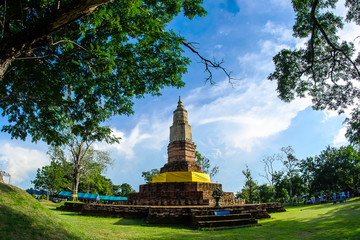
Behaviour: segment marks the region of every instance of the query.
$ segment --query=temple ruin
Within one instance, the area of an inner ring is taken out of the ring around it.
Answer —
[[[257,219],[270,217],[269,213],[274,212],[285,211],[281,203],[246,204],[243,199],[234,199],[234,195],[232,192],[222,192],[222,186],[221,184],[211,182],[209,175],[202,173],[201,167],[195,162],[195,148],[192,138],[191,126],[189,125],[187,112],[179,98],[178,106],[173,114],[173,124],[170,128],[170,141],[168,145],[168,162],[162,167],[159,175],[154,176],[151,183],[140,185],[140,192],[129,194],[127,200],[119,202],[119,205],[109,204],[87,204],[67,202],[58,209],[79,212],[80,215],[95,216],[123,217],[126,218],[141,218],[145,219],[145,223],[152,224],[182,224],[189,225],[195,228],[222,228],[244,226],[252,226],[257,225]],[[221,206],[217,205],[213,195],[215,189],[221,190],[222,194],[220,201]]]
[[[215,206],[215,201],[212,196],[213,191],[217,188],[222,189],[222,185],[217,183],[212,183],[208,174],[202,173],[202,168],[195,162],[195,146],[192,140],[192,131],[188,121],[188,113],[181,101],[180,97],[176,110],[173,113],[173,124],[170,128],[170,141],[167,148],[168,156],[168,162],[160,169],[160,174],[153,177],[152,183],[141,185],[138,193],[129,194],[128,199],[128,205],[184,206],[189,205],[195,206],[196,205]],[[224,192],[220,202],[221,205],[235,205],[244,204],[243,200],[234,199],[234,194],[231,192]]]

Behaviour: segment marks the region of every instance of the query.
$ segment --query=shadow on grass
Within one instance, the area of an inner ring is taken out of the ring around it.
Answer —
[[[125,218],[121,218],[120,220],[113,224],[116,225],[120,225],[129,226],[133,225],[136,226],[140,226],[144,225],[144,219],[133,219]]]
[[[66,211],[55,208],[57,207],[53,205],[48,205],[46,206],[50,211],[59,212],[60,212],[60,215],[63,215],[76,216],[74,215],[79,216],[78,213],[79,212],[70,211]]]
[[[152,224],[144,224],[145,227],[154,228],[164,228],[177,229],[181,229],[179,230],[184,229],[193,230],[195,229],[190,226],[191,225],[178,224],[180,225],[170,224],[156,224],[158,225]]]
[[[77,213],[79,212],[67,212],[63,211],[59,214],[61,215],[70,216],[80,216],[78,217],[82,216]],[[55,210],[58,211],[60,210]]]
[[[133,226],[137,226],[149,228],[162,228],[179,229],[191,229],[189,226],[181,224],[178,225],[174,224],[146,224],[144,220],[145,219],[137,219],[121,218],[120,220],[115,223],[114,224],[114,225]]]
[[[25,213],[17,211],[7,206],[0,204],[0,235],[2,240],[9,239],[59,239],[79,239],[79,238],[69,233],[63,228],[59,226],[55,226],[46,222],[42,223]]]

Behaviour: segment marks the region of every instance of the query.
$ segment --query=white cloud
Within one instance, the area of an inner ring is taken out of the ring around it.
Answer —
[[[274,6],[279,6],[283,8],[287,8],[291,7],[291,5],[290,1],[286,0],[270,0],[270,3],[276,5]]]
[[[337,15],[339,15],[343,17],[344,18],[345,18],[348,10],[345,6],[345,1],[343,0],[341,0],[337,2],[336,7],[335,9],[328,9],[333,12]]]
[[[257,1],[251,0],[247,0],[243,1],[237,0],[241,3],[239,3],[240,9],[240,13],[242,10],[242,6],[247,5],[245,8],[249,10],[253,11],[257,13],[261,12],[267,12],[271,11],[275,9],[275,11],[288,10],[292,10],[291,5],[291,1],[285,0],[255,0]]]
[[[272,61],[272,57],[283,48],[291,48],[285,44],[279,44],[272,41],[267,40],[265,41],[261,40],[258,44],[260,45],[261,51],[258,53],[248,53],[242,56],[238,57],[239,63],[241,67],[244,71],[248,72],[253,76],[254,74],[259,75],[266,75],[270,73],[274,68],[273,62]]]
[[[29,149],[16,146],[6,143],[0,147],[0,163],[6,166],[4,170],[11,175],[11,184],[19,183],[25,180],[28,180],[30,176],[29,175],[38,169],[47,164],[48,164],[48,160],[46,156],[41,152],[37,150]]]
[[[266,80],[259,84],[255,84],[249,79],[249,84],[241,88],[229,90],[227,94],[220,94],[216,96],[207,104],[195,104],[188,106],[189,115],[191,114],[192,126],[199,127],[205,124],[207,129],[211,129],[214,131],[207,134],[207,138],[221,139],[229,147],[249,151],[256,145],[261,143],[261,140],[285,130],[290,126],[291,120],[296,116],[298,112],[303,110],[311,104],[310,99],[298,99],[289,104],[282,102],[277,98],[274,83]],[[205,90],[199,95],[208,95]]]
[[[232,29],[231,26],[228,26],[224,25],[225,26],[221,26],[218,30],[218,34],[221,35],[226,36],[230,35],[233,31],[233,27]]]
[[[280,24],[276,24],[271,21],[267,21],[267,22],[262,30],[262,32],[269,33],[275,36],[278,41],[282,41],[291,42],[295,41],[295,39],[292,35],[293,31],[292,31],[291,27]]]
[[[324,110],[323,112],[325,116],[324,120],[322,121],[325,122],[330,119],[338,116],[339,115],[337,111],[329,110]]]
[[[124,159],[133,159],[134,157],[134,147],[146,139],[152,137],[148,134],[141,131],[142,126],[147,123],[145,122],[139,122],[131,131],[128,136],[122,131],[116,129],[112,129],[114,135],[121,138],[121,139],[119,144],[115,143],[116,144],[109,145],[105,143],[99,143],[94,145],[95,148],[105,150],[115,150],[117,154],[118,154],[122,156],[126,158]]]
[[[273,64],[272,59],[277,53],[283,49],[289,49],[293,47],[298,47],[304,45],[305,41],[304,39],[297,39],[292,36],[292,30],[290,26],[286,26],[282,24],[277,24],[271,21],[267,21],[267,23],[263,26],[261,31],[266,34],[265,37],[268,40],[259,40],[257,44],[259,45],[261,51],[255,52],[251,52],[237,58],[240,64],[241,69],[249,75],[254,76],[254,74],[259,75],[267,76],[274,68]]]
[[[309,99],[296,100],[289,104],[281,102],[276,95],[275,84],[267,80],[258,83],[253,79],[245,79],[241,86],[233,86],[226,81],[219,82],[216,86],[204,86],[193,90],[189,95],[185,96],[182,100],[189,114],[189,122],[192,127],[197,132],[193,140],[197,143],[214,146],[213,151],[207,154],[214,158],[221,158],[224,154],[222,148],[218,146],[224,145],[230,151],[234,152],[237,150],[250,151],[256,146],[261,144],[262,140],[287,129],[298,112],[303,110],[311,104]],[[122,138],[121,143],[107,147],[125,158],[126,162],[133,162],[144,157],[144,149],[150,149],[157,150],[167,145],[168,140],[169,128],[171,125],[172,111],[167,111],[163,114],[142,115],[139,123],[126,135],[124,131],[115,130],[115,133]],[[137,150],[142,149],[138,154]]]
[[[341,40],[344,40],[349,42],[353,42],[357,51],[359,52],[360,50],[360,39],[358,38],[360,30],[360,26],[354,23],[355,22],[351,22],[349,23],[345,23],[343,29],[339,30],[338,36],[340,36]],[[345,7],[345,2],[344,0],[340,0],[336,5],[336,9],[331,10],[336,14],[344,18],[345,18],[348,11],[348,8]]]
[[[346,131],[346,127],[342,128],[341,128],[338,133],[334,138],[333,143],[334,146],[337,147],[344,145],[348,144],[347,143],[346,136],[345,138]]]
[[[122,156],[122,159],[130,160],[134,160],[136,157],[136,147],[151,149],[160,149],[165,143],[168,139],[168,129],[170,126],[170,118],[164,119],[158,118],[155,113],[151,119],[146,115],[141,116],[139,121],[134,128],[126,133],[117,129],[112,129],[114,135],[122,138],[121,139],[119,144],[115,144],[109,145],[104,143],[96,144],[96,148],[106,150],[114,151],[118,156]]]

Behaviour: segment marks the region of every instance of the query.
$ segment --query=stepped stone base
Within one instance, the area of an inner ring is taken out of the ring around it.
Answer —
[[[270,216],[267,211],[268,209],[272,209],[273,212],[277,211],[278,212],[285,211],[281,203],[253,204],[248,204],[236,206],[213,207],[197,206],[145,206],[123,205],[90,204],[75,203],[67,202],[59,209],[65,211],[70,210],[79,212],[79,215],[92,216],[134,218],[143,218],[147,224],[180,224],[191,225],[196,227],[194,219],[202,219],[198,216],[205,216],[214,215],[214,211],[230,211],[231,215],[230,219],[236,215],[236,219],[242,218],[238,216],[247,214],[247,219],[251,219],[245,224],[252,224],[256,222],[252,219],[269,218]],[[241,225],[238,220],[238,223],[229,223],[229,225]]]
[[[251,226],[255,226],[259,224],[258,223],[256,219],[249,213],[239,213],[237,214],[215,215],[214,214],[208,215],[193,215],[192,218],[192,225],[197,228],[204,228],[219,229],[233,227]]]
[[[131,205],[170,206],[194,206],[198,205],[211,206],[215,206],[215,201],[212,195],[213,192],[217,187],[222,189],[222,185],[213,183],[187,182],[166,182],[162,183],[153,183],[140,185],[140,191],[137,193],[128,194],[128,204]],[[235,199],[232,192],[225,192],[220,202],[221,205],[239,205],[245,203],[243,200]]]

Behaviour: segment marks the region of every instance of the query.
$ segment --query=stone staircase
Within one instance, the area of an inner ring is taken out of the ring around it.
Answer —
[[[229,210],[221,209],[221,211],[207,210],[201,210],[197,209],[191,211],[192,215],[192,225],[196,228],[209,228],[214,229],[233,228],[242,227],[257,226],[259,225],[256,219],[249,213],[233,213]]]

